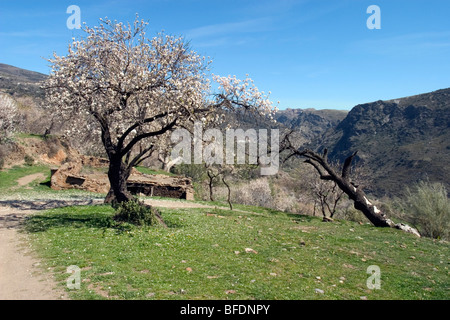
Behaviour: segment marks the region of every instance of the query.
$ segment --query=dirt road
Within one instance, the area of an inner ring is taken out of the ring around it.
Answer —
[[[103,199],[67,200],[0,200],[0,300],[55,300],[68,299],[66,294],[63,290],[58,288],[49,270],[45,270],[31,248],[26,232],[21,232],[22,223],[26,216],[42,210],[73,205],[90,205],[102,203]],[[212,206],[173,200],[147,199],[145,202],[156,207],[177,208],[215,208]],[[43,175],[39,173],[20,178],[17,182],[21,186],[25,186],[37,179],[44,179]]]
[[[68,299],[66,293],[62,290],[58,288],[50,272],[44,269],[39,260],[34,254],[27,238],[27,234],[21,231],[22,223],[26,216],[42,210],[71,205],[78,205],[97,204],[103,201],[96,198],[96,200],[6,200],[0,201],[0,300],[55,300]],[[149,199],[144,202],[157,207],[176,208],[213,208],[215,207],[182,201],[160,200]],[[34,180],[29,177],[28,181]]]
[[[66,294],[56,289],[56,284],[50,273],[43,269],[38,259],[34,256],[26,238],[25,234],[19,232],[20,224],[26,215],[33,212],[29,210],[16,210],[10,207],[4,206],[0,206],[0,300],[56,300],[66,299]]]

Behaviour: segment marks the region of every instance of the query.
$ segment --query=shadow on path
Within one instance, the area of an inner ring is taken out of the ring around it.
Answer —
[[[104,203],[102,199],[90,199],[68,200],[50,200],[0,200],[0,229],[5,228],[9,229],[12,228],[18,228],[28,215],[37,211],[45,210],[64,207],[73,206],[95,205]]]

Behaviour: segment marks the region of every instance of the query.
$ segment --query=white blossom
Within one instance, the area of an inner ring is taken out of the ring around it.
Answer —
[[[13,98],[6,94],[0,94],[0,142],[1,142],[11,137],[11,135],[14,131],[14,127],[16,118],[17,110],[17,105]]]
[[[212,94],[208,71],[209,61],[188,48],[183,38],[171,36],[160,33],[152,38],[147,38],[145,31],[147,23],[137,17],[133,24],[117,23],[106,18],[100,20],[100,25],[95,27],[83,26],[86,37],[72,40],[66,56],[59,56],[55,53],[50,61],[52,69],[50,76],[43,86],[46,92],[47,105],[54,115],[67,122],[67,133],[74,136],[82,132],[93,135],[102,133],[104,139],[106,132],[113,146],[126,145],[139,137],[142,133],[157,132],[175,121],[177,126],[186,126],[195,119],[201,119],[211,123],[223,121],[222,117],[216,116],[216,110],[221,109],[245,108],[255,113],[270,114],[275,110],[267,95],[259,92],[251,79],[239,80],[234,76],[225,77],[213,76],[213,80],[220,84],[220,93]],[[156,135],[141,141],[145,146],[163,144],[166,140]],[[209,100],[212,95],[215,99]]]

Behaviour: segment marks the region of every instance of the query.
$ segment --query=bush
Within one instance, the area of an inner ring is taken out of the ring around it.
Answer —
[[[59,142],[58,138],[50,136],[49,136],[45,138],[45,142],[47,147],[47,155],[49,158],[53,158],[57,155],[60,150],[62,146]]]
[[[153,208],[141,202],[137,199],[136,199],[118,204],[114,218],[114,220],[122,222],[126,222],[134,224],[139,226],[146,225],[154,225],[158,224],[157,211]]]
[[[346,200],[341,207],[340,207],[335,216],[338,219],[342,219],[355,222],[364,223],[368,222],[367,218],[364,215],[361,211],[354,208],[354,202],[351,200]]]
[[[400,206],[406,219],[417,227],[421,235],[437,239],[449,239],[450,221],[450,201],[447,195],[447,191],[444,185],[441,183],[419,182],[412,191],[407,187],[405,199],[399,201]]]
[[[28,155],[25,155],[24,159],[25,165],[29,166],[33,166],[34,162],[35,161],[33,157]]]

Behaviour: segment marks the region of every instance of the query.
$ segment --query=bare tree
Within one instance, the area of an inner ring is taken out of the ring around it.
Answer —
[[[318,179],[313,182],[311,186],[313,192],[315,196],[315,202],[314,211],[316,207],[316,203],[318,203],[320,207],[323,217],[323,221],[332,221],[337,209],[337,206],[341,199],[344,193],[343,191],[339,189],[336,183],[332,181],[326,181]]]
[[[217,166],[215,166],[209,165],[205,163],[206,172],[208,177],[208,181],[209,197],[210,201],[215,201],[214,199],[213,192],[215,181],[220,175],[220,171],[219,171]]]
[[[227,180],[228,177],[231,176],[234,171],[234,165],[222,165],[216,165],[212,166],[207,164],[207,173],[209,180],[210,201],[214,201],[213,196],[213,183],[215,179],[220,179],[227,189],[227,201],[231,211],[233,208],[231,198],[231,190],[229,182]]]

